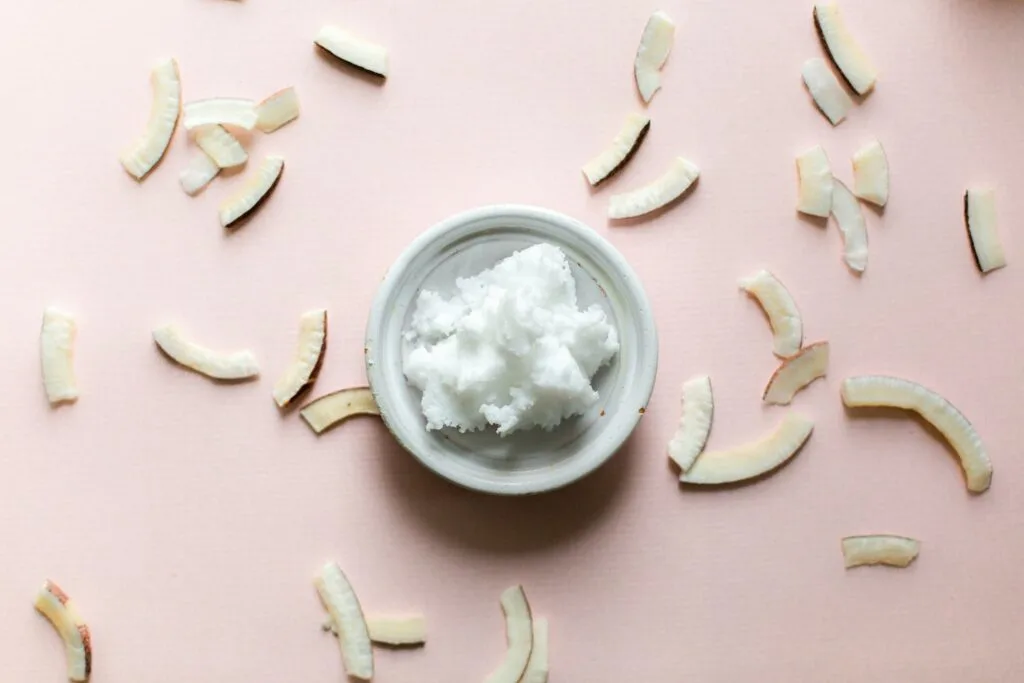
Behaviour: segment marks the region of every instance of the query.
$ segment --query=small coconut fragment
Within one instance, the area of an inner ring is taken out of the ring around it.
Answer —
[[[327,312],[324,308],[305,312],[300,318],[300,326],[296,351],[288,368],[275,385],[273,392],[274,399],[278,406],[283,408],[288,405],[298,396],[312,387],[317,378],[323,359],[326,348],[327,336]]]
[[[331,25],[325,25],[320,30],[315,38],[314,43],[334,56],[360,69],[383,78],[387,78],[389,67],[389,58],[387,49],[380,45],[359,38],[339,27]]]
[[[627,117],[626,121],[610,145],[582,167],[582,171],[590,184],[595,187],[612,176],[628,162],[639,148],[645,138],[650,126],[650,118],[642,114],[632,113]]]
[[[520,683],[530,659],[533,647],[533,620],[529,604],[522,586],[514,586],[505,590],[502,594],[500,602],[505,618],[507,646],[505,657],[499,667],[485,679],[485,683]]]
[[[220,173],[220,166],[204,152],[200,151],[194,155],[185,168],[179,173],[179,179],[182,189],[190,196],[195,195],[208,185]]]
[[[43,381],[48,400],[52,404],[75,401],[79,396],[74,366],[74,347],[77,330],[76,322],[71,314],[49,306],[44,312],[42,327],[40,337],[40,347]]]
[[[139,180],[143,179],[163,157],[173,136],[181,109],[181,83],[177,62],[173,59],[168,59],[159,63],[151,72],[151,81],[153,93],[151,108],[145,131],[133,144],[120,155],[120,162],[128,173]]]
[[[220,125],[202,126],[195,130],[195,141],[198,147],[213,160],[221,168],[230,168],[245,164],[248,159],[248,155],[239,141],[224,128]]]
[[[248,350],[225,353],[216,352],[185,339],[179,330],[174,325],[166,325],[153,331],[154,341],[165,354],[177,363],[213,379],[224,380],[240,380],[254,378],[260,373],[255,356]]]
[[[367,616],[366,620],[369,636],[372,642],[391,646],[417,646],[425,644],[427,633],[426,621],[424,616],[419,614],[402,617],[391,617],[372,615]]]
[[[344,573],[336,563],[328,562],[313,581],[322,602],[337,629],[339,645],[345,670],[349,677],[365,680],[372,679],[374,671],[374,657],[368,627],[356,593]]]
[[[92,655],[91,638],[89,628],[78,613],[72,600],[54,583],[47,580],[36,597],[34,607],[49,620],[61,637],[65,646],[68,678],[73,682],[80,683],[88,680],[91,672]]]
[[[242,188],[232,197],[221,204],[219,211],[219,218],[222,226],[227,228],[244,218],[260,206],[275,188],[282,174],[284,167],[284,158],[279,156],[268,156],[257,170],[246,179]]]
[[[865,270],[868,262],[868,240],[865,220],[858,200],[845,184],[834,178],[833,193],[832,214],[835,218],[844,242],[844,260],[849,268],[854,271],[860,273]]]
[[[672,49],[674,40],[676,25],[664,11],[656,11],[650,16],[642,34],[635,59],[634,68],[635,80],[641,97],[645,103],[649,103],[653,96],[661,87],[661,79],[660,72]]]
[[[186,103],[184,107],[183,120],[184,127],[190,131],[200,127],[216,125],[228,125],[247,130],[252,130],[257,121],[256,103],[252,100],[241,98],[212,98]]]
[[[533,620],[533,645],[529,661],[522,679],[522,683],[547,683],[549,674],[549,626],[547,618],[539,617]]]
[[[668,445],[669,456],[680,468],[684,472],[689,469],[705,447],[712,425],[714,405],[711,381],[708,375],[691,377],[683,384],[682,399],[682,414],[678,428]]]
[[[767,316],[773,335],[773,351],[778,357],[786,358],[795,355],[800,349],[803,341],[802,318],[794,299],[787,289],[771,272],[763,269],[739,280],[740,288],[755,298]]]
[[[983,274],[1005,266],[1007,262],[997,228],[994,189],[967,189],[964,198],[964,210],[968,233],[977,266]]]
[[[257,115],[256,128],[265,133],[271,133],[297,118],[300,113],[299,101],[294,87],[288,87],[273,94],[258,104],[256,109]]]
[[[806,151],[797,157],[798,188],[798,201],[797,210],[804,214],[827,218],[831,213],[832,205],[833,185],[834,181],[828,157],[824,149],[819,145]]]
[[[886,205],[889,195],[889,169],[886,155],[882,146],[877,140],[872,140],[854,154],[852,161],[854,177],[854,194],[859,198],[881,207]]]
[[[902,568],[906,567],[917,558],[920,550],[920,541],[911,538],[891,535],[866,535],[846,537],[842,539],[842,548],[846,569],[866,565],[885,565]]]
[[[337,391],[321,396],[304,406],[300,412],[301,416],[317,435],[347,419],[359,415],[379,415],[380,412],[372,393],[368,387],[357,387]]]
[[[844,120],[853,105],[853,101],[840,84],[830,68],[821,58],[807,59],[802,68],[802,78],[818,109],[830,122],[834,127]]]
[[[872,91],[877,81],[877,71],[860,46],[855,40],[845,24],[837,2],[828,2],[815,4],[813,15],[816,27],[827,53],[850,87],[861,96],[865,96]]]
[[[971,492],[982,493],[990,487],[993,471],[992,465],[979,435],[973,426],[959,410],[939,394],[917,383],[899,378],[874,375],[849,377],[843,381],[841,392],[843,403],[848,407],[888,407],[914,411],[943,435],[958,455],[966,477],[967,487]]]
[[[783,361],[770,378],[763,395],[763,401],[768,404],[781,405],[788,405],[798,392],[815,380],[826,375],[829,362],[829,342],[823,341],[811,344],[805,347],[796,355]]]
[[[663,175],[646,185],[630,192],[614,195],[610,199],[608,216],[612,219],[624,219],[638,217],[656,210],[665,206],[682,196],[699,177],[699,168],[694,164],[681,157],[677,157],[671,163],[669,168]]]
[[[810,418],[795,412],[789,412],[774,430],[756,441],[725,451],[703,453],[696,462],[681,478],[683,483],[708,485],[732,483],[759,477],[781,466],[796,454],[810,436],[814,425]]]

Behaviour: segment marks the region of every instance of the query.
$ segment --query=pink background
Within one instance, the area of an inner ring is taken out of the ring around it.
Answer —
[[[430,644],[423,651],[379,653],[381,682],[482,680],[503,655],[500,589],[522,581],[537,611],[552,619],[552,681],[1011,681],[1023,675],[1024,460],[1020,452],[1024,272],[1011,230],[1024,219],[1024,195],[1014,187],[1024,154],[1021,118],[1024,4],[1006,0],[847,0],[846,19],[882,72],[877,91],[835,130],[813,109],[799,79],[802,60],[820,54],[807,0],[724,2],[670,0],[662,6],[679,22],[677,43],[650,111],[654,126],[640,154],[605,191],[589,193],[578,167],[609,141],[629,111],[640,109],[630,72],[637,39],[654,5],[626,1],[314,0],[286,3],[271,0],[12,4],[0,29],[5,96],[2,184],[4,418],[2,636],[5,677],[24,683],[63,680],[60,642],[30,605],[40,581],[51,576],[77,599],[95,634],[95,683],[198,681],[331,683],[343,676],[336,644],[318,630],[323,614],[309,580],[322,562],[335,557],[348,572],[369,612],[423,610],[431,623]],[[662,363],[651,408],[628,448],[594,476],[562,492],[522,501],[491,498],[447,486],[397,449],[378,421],[358,420],[318,440],[296,416],[279,417],[269,391],[291,354],[299,313],[323,305],[331,312],[331,343],[317,392],[363,383],[362,328],[377,281],[410,238],[455,211],[494,202],[533,202],[584,219],[619,247],[643,278],[660,324]],[[712,448],[748,441],[779,420],[783,411],[761,407],[758,396],[775,366],[766,322],[735,280],[760,266],[775,270],[800,302],[808,338],[833,342],[831,377],[799,395],[795,405],[818,420],[808,448],[776,476],[746,488],[706,492],[679,489],[663,451],[678,418],[679,385],[692,373],[710,373],[718,398]],[[164,164],[139,186],[117,166],[117,152],[141,131],[149,106],[148,69],[169,54],[180,61],[186,100],[215,96],[261,97],[290,84],[301,94],[302,119],[273,135],[253,138],[252,157],[283,153],[289,164],[279,189],[257,218],[231,236],[218,226],[215,208],[241,178],[219,179],[198,199],[182,194],[176,176],[194,150],[180,129]],[[814,143],[824,143],[840,176],[849,180],[851,152],[875,135],[885,144],[892,168],[892,201],[884,216],[866,210],[872,252],[866,276],[857,280],[842,266],[839,232],[796,217],[793,156]],[[991,492],[972,498],[944,448],[912,419],[846,417],[838,396],[840,378],[865,371],[913,377],[946,394],[979,428],[997,470]],[[151,345],[150,328],[171,320],[211,347],[254,349],[265,372],[258,383],[220,387],[171,365]],[[610,228],[603,216],[609,195],[652,179],[679,153],[701,165],[701,186],[682,205],[638,227]],[[38,325],[45,305],[63,305],[81,319],[77,361],[82,398],[75,406],[49,410],[38,374]],[[352,76],[315,54],[310,40],[324,22],[336,22],[390,47],[393,75],[382,88]],[[1010,266],[983,279],[974,268],[962,222],[961,192],[971,183],[993,183]],[[909,570],[842,570],[841,535],[889,531],[923,539],[922,557]]]

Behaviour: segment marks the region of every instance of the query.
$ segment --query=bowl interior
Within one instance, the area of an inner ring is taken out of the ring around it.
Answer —
[[[586,227],[551,212],[525,210],[483,211],[454,218],[418,239],[389,273],[375,303],[367,333],[367,371],[384,420],[403,446],[430,468],[454,482],[472,488],[499,493],[531,493],[564,485],[595,469],[616,451],[635,426],[652,391],[657,349],[648,303],[636,279],[615,250]],[[579,305],[584,308],[596,303],[603,307],[620,335],[620,352],[592,380],[601,400],[585,414],[565,421],[554,430],[531,429],[500,437],[492,429],[468,433],[450,429],[428,432],[420,408],[420,392],[407,384],[401,367],[406,344],[402,334],[410,321],[420,289],[433,289],[447,296],[454,292],[456,278],[473,276],[515,252],[541,242],[553,243],[566,253],[575,277]]]

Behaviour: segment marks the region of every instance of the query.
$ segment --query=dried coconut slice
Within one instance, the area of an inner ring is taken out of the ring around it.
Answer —
[[[676,26],[669,16],[664,11],[656,11],[650,16],[642,34],[635,59],[634,68],[635,80],[641,97],[645,103],[649,103],[653,96],[661,87],[660,71],[672,50]]]
[[[319,434],[351,417],[359,415],[380,415],[379,409],[371,391],[367,386],[340,390],[319,397],[302,408],[300,414],[315,433]]]
[[[639,148],[650,128],[650,118],[642,114],[632,113],[627,117],[626,121],[610,145],[582,167],[582,171],[590,184],[595,187],[612,176],[628,162]]]
[[[79,396],[74,367],[74,347],[77,330],[75,319],[68,313],[49,306],[44,312],[42,327],[40,337],[40,347],[43,381],[48,400],[52,404],[76,400]]]
[[[367,624],[356,593],[344,573],[336,563],[328,562],[314,580],[315,587],[337,630],[339,645],[344,666],[349,677],[370,681],[374,672],[373,652]]]
[[[300,113],[299,101],[294,87],[289,87],[273,94],[258,104],[256,109],[257,115],[256,128],[265,133],[271,133],[297,118]]]
[[[852,161],[854,177],[854,194],[859,198],[881,207],[886,205],[889,195],[889,169],[886,155],[882,146],[877,140],[872,140],[854,154]]]
[[[680,468],[684,472],[689,469],[705,447],[710,431],[713,419],[714,405],[711,381],[709,375],[694,376],[684,383],[682,394],[682,413],[678,429],[668,445],[669,456]]]
[[[547,618],[539,617],[533,621],[533,644],[530,658],[522,679],[522,683],[547,683],[549,672],[549,626]]]
[[[995,195],[992,189],[968,189],[964,196],[964,205],[965,219],[976,264],[983,274],[1005,266],[1006,262],[1005,254],[998,234],[995,209]]]
[[[418,614],[402,617],[389,617],[369,615],[366,620],[370,640],[375,643],[398,647],[399,646],[416,646],[425,644],[427,633],[426,621],[423,615]]]
[[[844,242],[844,260],[850,269],[859,273],[863,272],[866,268],[868,260],[868,241],[866,225],[860,205],[857,199],[847,186],[838,179],[834,179],[833,191],[832,214],[835,218]]]
[[[342,28],[331,25],[324,25],[314,39],[314,43],[334,56],[364,71],[384,78],[388,76],[389,59],[387,49],[380,45],[358,38]]]
[[[228,125],[247,130],[252,130],[257,121],[256,105],[253,100],[241,98],[211,98],[188,103],[184,105],[183,124],[187,131],[206,126],[219,125]]]
[[[816,3],[813,14],[816,28],[827,53],[850,87],[860,95],[864,96],[871,92],[877,82],[877,71],[847,28],[837,3]]]
[[[814,424],[810,418],[795,412],[789,412],[772,432],[753,442],[725,451],[703,453],[691,469],[684,473],[680,480],[685,483],[708,485],[733,483],[759,477],[783,465],[801,448],[811,434]]]
[[[91,672],[92,654],[90,631],[76,610],[73,601],[54,583],[47,579],[34,601],[35,609],[48,619],[57,631],[64,642],[66,653],[68,678],[77,683],[87,681]]]
[[[853,106],[853,102],[823,59],[819,58],[807,59],[802,68],[802,78],[818,109],[830,122],[834,127],[843,121]]]
[[[781,282],[770,272],[762,269],[738,281],[740,288],[755,298],[767,316],[773,335],[773,352],[778,356],[784,358],[793,356],[800,350],[803,339],[802,318],[793,297]]]
[[[121,154],[120,161],[127,172],[140,181],[150,172],[163,157],[173,136],[181,109],[181,83],[177,62],[173,59],[168,59],[155,66],[151,73],[151,81],[153,92],[151,108],[145,131],[132,145]]]
[[[200,151],[194,155],[186,167],[179,173],[179,179],[182,189],[190,196],[195,195],[208,185],[220,173],[220,166],[215,162],[204,152]]]
[[[238,140],[220,125],[198,127],[195,132],[195,141],[198,147],[207,155],[221,168],[230,168],[245,164],[248,159],[246,151]]]
[[[804,214],[827,218],[831,213],[832,205],[833,185],[834,181],[828,157],[824,149],[819,145],[806,151],[797,157],[796,161],[798,177],[798,201],[797,210]]]
[[[868,375],[846,378],[842,385],[841,392],[843,403],[848,407],[888,407],[914,411],[943,435],[958,455],[966,477],[967,487],[971,492],[982,493],[990,487],[993,471],[992,465],[979,435],[966,417],[947,400],[935,392],[915,382],[893,377]]]
[[[891,535],[866,535],[846,537],[842,539],[842,548],[846,569],[866,565],[887,565],[902,568],[906,567],[917,558],[920,550],[920,541],[911,538]]]
[[[285,407],[301,394],[311,388],[316,380],[323,360],[327,339],[327,312],[324,308],[307,312],[301,316],[297,347],[291,363],[285,373],[275,385],[273,392],[274,399],[279,407]]]
[[[518,683],[523,676],[530,659],[533,647],[533,620],[529,604],[522,586],[513,586],[503,591],[500,602],[505,617],[507,646],[506,654],[500,666],[485,679],[485,683]]]
[[[277,185],[284,168],[284,158],[277,156],[268,156],[257,170],[247,178],[240,191],[220,205],[219,218],[222,226],[226,228],[244,218],[261,205]]]
[[[770,378],[763,395],[763,402],[775,405],[788,405],[798,392],[815,380],[826,376],[829,361],[830,349],[827,340],[811,344],[802,349],[798,354],[784,361]]]
[[[608,216],[613,219],[622,219],[638,217],[656,210],[665,206],[682,196],[699,176],[699,167],[681,157],[677,157],[671,163],[669,168],[663,175],[646,185],[630,192],[614,195],[610,199]]]
[[[240,380],[254,378],[260,373],[255,356],[248,350],[225,353],[216,352],[193,342],[186,340],[174,325],[166,325],[153,331],[154,341],[163,352],[177,363],[213,379],[224,380]]]

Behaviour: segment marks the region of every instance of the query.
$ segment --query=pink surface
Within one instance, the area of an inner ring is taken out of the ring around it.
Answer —
[[[6,12],[0,45],[5,77],[3,193],[4,422],[2,634],[5,676],[24,683],[62,680],[64,667],[58,639],[29,605],[39,583],[51,576],[76,598],[94,630],[96,683],[180,681],[339,681],[343,676],[336,644],[318,630],[323,614],[309,579],[324,560],[335,558],[346,568],[369,612],[425,611],[431,642],[424,651],[379,653],[379,681],[482,680],[504,652],[498,594],[519,581],[552,625],[552,681],[1011,681],[1022,675],[1024,460],[1019,453],[1023,268],[1011,232],[1024,218],[1024,195],[1016,191],[1024,145],[1019,131],[1024,5],[1006,0],[848,0],[847,20],[882,73],[877,91],[835,130],[814,110],[800,82],[800,64],[820,52],[806,0],[739,3],[673,0],[663,6],[679,23],[677,43],[652,106],[653,128],[639,156],[606,190],[589,193],[578,167],[608,142],[628,112],[640,108],[630,69],[638,37],[653,4],[576,0],[507,2],[191,0],[151,3],[108,0],[103,3],[21,3]],[[317,440],[297,416],[279,417],[269,391],[291,353],[299,313],[321,305],[331,310],[331,343],[318,392],[363,382],[362,329],[375,284],[409,239],[452,212],[496,201],[545,205],[587,221],[619,247],[644,279],[660,324],[662,360],[657,391],[638,433],[612,464],[569,490],[533,499],[505,500],[469,493],[440,482],[395,447],[377,421],[358,421]],[[735,281],[760,266],[775,270],[799,300],[809,338],[832,340],[832,375],[800,395],[795,405],[818,420],[808,448],[776,476],[749,487],[711,492],[680,490],[663,451],[677,419],[680,383],[692,373],[711,373],[718,398],[712,448],[747,441],[783,415],[758,403],[774,364],[766,323]],[[271,136],[255,136],[251,155],[283,154],[289,163],[280,187],[258,218],[230,236],[217,225],[216,206],[241,178],[218,180],[198,199],[182,194],[176,176],[194,150],[181,130],[162,167],[138,186],[118,167],[116,155],[141,129],[149,106],[148,69],[168,54],[180,61],[186,100],[221,95],[259,97],[294,83],[302,100],[303,118]],[[883,218],[868,210],[872,260],[861,280],[843,267],[838,232],[795,217],[794,154],[824,143],[841,177],[849,180],[851,152],[874,135],[883,141],[893,170],[892,201]],[[991,491],[972,498],[942,446],[912,420],[847,418],[838,398],[839,378],[864,371],[913,377],[946,394],[979,427],[997,469]],[[211,347],[252,347],[265,369],[257,383],[220,387],[171,365],[152,347],[149,330],[171,320]],[[702,166],[701,186],[682,205],[636,228],[609,228],[603,217],[609,194],[648,181],[679,153]],[[39,379],[37,335],[43,307],[63,306],[79,315],[79,404],[50,411]],[[330,20],[391,47],[393,77],[381,88],[339,69],[313,52],[311,36]],[[970,183],[993,183],[1010,266],[985,278],[976,273],[962,223],[961,192]],[[922,558],[908,570],[842,570],[840,536],[876,530],[923,539]]]

